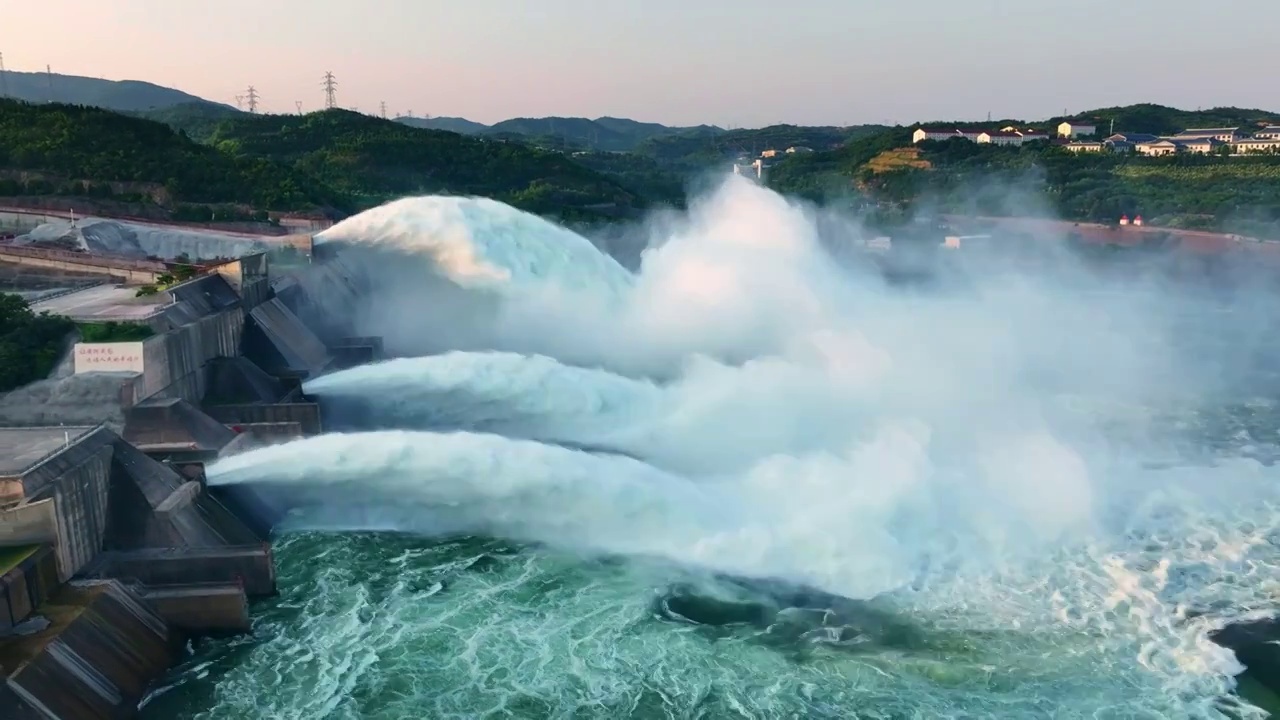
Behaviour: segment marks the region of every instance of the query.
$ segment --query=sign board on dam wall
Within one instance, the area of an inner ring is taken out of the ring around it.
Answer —
[[[74,350],[74,373],[79,374],[93,372],[125,372],[144,373],[143,342],[115,342],[113,343],[76,343]]]

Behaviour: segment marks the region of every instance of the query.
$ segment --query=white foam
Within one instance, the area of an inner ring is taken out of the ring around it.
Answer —
[[[314,237],[316,244],[345,244],[430,257],[440,271],[455,282],[468,287],[494,287],[509,283],[526,286],[535,283],[575,288],[586,282],[620,287],[630,283],[629,273],[609,257],[597,252],[588,240],[575,233],[488,198],[428,196],[401,199],[361,213],[337,224]]]

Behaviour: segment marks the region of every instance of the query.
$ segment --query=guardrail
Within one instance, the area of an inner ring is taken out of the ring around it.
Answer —
[[[75,214],[54,209],[24,208],[0,206],[0,212],[13,214],[37,216],[67,220],[83,219],[87,217],[97,218],[153,227],[190,231],[207,230],[222,234],[249,238],[274,237],[290,234],[290,227],[286,225],[272,226],[269,231],[253,232],[226,229],[217,223],[182,222],[164,221],[151,218],[106,213],[101,215],[92,213],[84,214]],[[250,221],[229,221],[233,222],[252,222]]]
[[[95,267],[147,272],[164,273],[169,268],[162,262],[123,257],[92,254],[49,248],[34,248],[21,245],[0,243],[0,256],[35,258],[72,263]]]

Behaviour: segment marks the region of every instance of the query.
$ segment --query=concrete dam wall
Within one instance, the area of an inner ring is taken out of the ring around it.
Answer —
[[[182,640],[146,602],[117,581],[67,585],[52,602],[57,612],[52,623],[27,647],[24,655],[0,659],[16,665],[6,682],[10,696],[8,709],[4,697],[0,695],[0,712],[5,717],[36,717],[64,720],[109,720],[131,715],[152,679],[163,673],[177,657]]]

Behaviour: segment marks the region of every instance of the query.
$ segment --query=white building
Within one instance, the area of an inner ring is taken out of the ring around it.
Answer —
[[[1169,155],[1177,153],[1180,149],[1179,144],[1165,138],[1162,138],[1154,141],[1135,144],[1135,149],[1139,154],[1151,156],[1158,156]]]
[[[1067,151],[1075,153],[1088,153],[1101,152],[1104,147],[1103,143],[1097,142],[1073,141],[1061,146]]]
[[[1175,141],[1194,141],[1210,139],[1225,143],[1232,143],[1245,137],[1238,126],[1229,128],[1189,128],[1170,137]]]
[[[927,140],[938,141],[946,140],[960,135],[956,129],[928,128],[921,127],[914,131],[912,138],[914,143],[922,142]]]
[[[1138,144],[1159,141],[1159,137],[1155,135],[1142,133],[1115,133],[1103,140],[1103,144],[1110,150],[1114,152],[1133,152]]]
[[[1174,140],[1183,150],[1193,153],[1206,154],[1214,152],[1227,144],[1229,142],[1220,140],[1215,137],[1205,137],[1193,139],[1182,139],[1175,136]]]
[[[978,143],[1017,146],[1029,141],[1038,140],[1048,140],[1048,134],[1039,131],[1031,130],[1018,131],[1009,129],[996,130],[983,130],[921,127],[914,131],[912,137],[913,144],[928,141],[943,141],[955,138],[961,138]]]
[[[1280,139],[1280,125],[1272,125],[1263,128],[1253,134],[1253,138],[1258,139]]]
[[[976,142],[984,144],[1006,145],[1019,146],[1024,142],[1023,136],[1016,132],[1010,131],[986,131],[978,134],[976,138]]]
[[[1232,152],[1239,154],[1280,153],[1280,133],[1275,136],[1263,138],[1256,134],[1253,138],[1248,138],[1240,140],[1232,144]]]
[[[1083,136],[1091,136],[1097,133],[1096,125],[1088,123],[1076,121],[1065,121],[1058,125],[1057,132],[1060,137],[1069,138],[1075,138]]]
[[[793,146],[786,149],[786,154],[805,154],[814,152],[814,149],[804,146]]]

